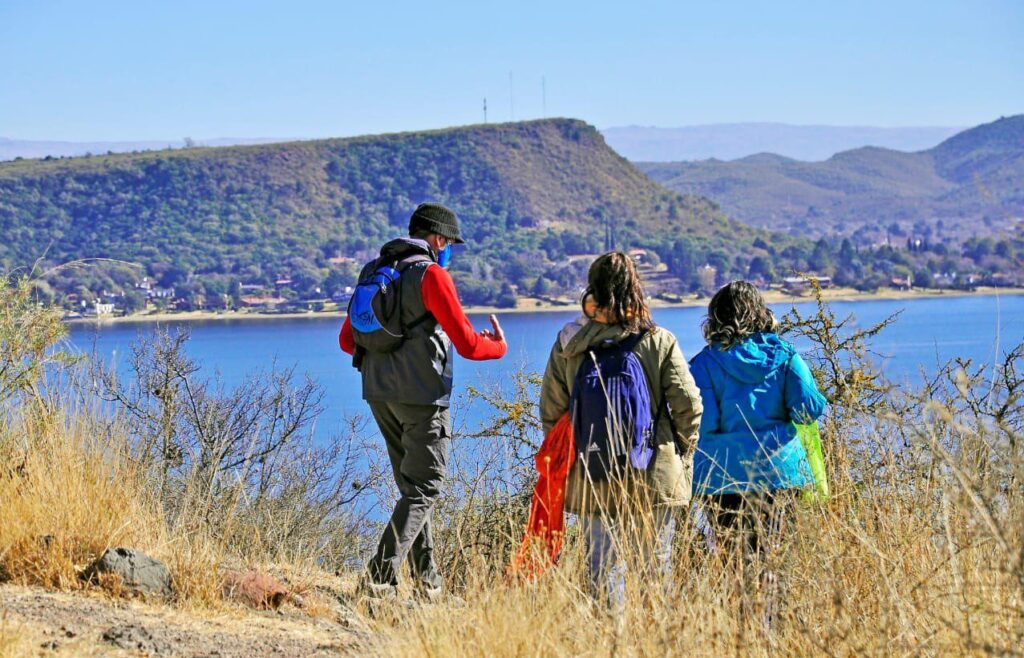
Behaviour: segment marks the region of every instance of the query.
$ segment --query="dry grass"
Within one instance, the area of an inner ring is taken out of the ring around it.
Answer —
[[[782,548],[763,561],[749,562],[730,551],[709,551],[692,515],[679,517],[672,574],[650,574],[630,552],[639,542],[624,536],[627,596],[623,617],[614,619],[583,590],[582,541],[572,526],[561,565],[534,582],[508,582],[503,575],[525,521],[522,493],[530,484],[522,467],[538,437],[529,412],[534,394],[527,379],[518,381],[512,402],[482,396],[501,412],[486,434],[516,439],[506,444],[491,440],[494,456],[476,453],[474,466],[455,464],[453,488],[436,512],[440,563],[453,591],[462,600],[382,611],[367,620],[373,633],[361,650],[392,656],[922,655],[1022,655],[1024,632],[1024,349],[986,370],[961,362],[942,370],[917,391],[892,390],[874,373],[844,356],[864,346],[857,340],[835,338],[843,325],[823,311],[818,322],[792,324],[815,334],[824,357],[815,372],[834,405],[824,436],[834,496],[826,505],[797,507]],[[219,489],[203,488],[185,468],[175,480],[150,453],[139,453],[140,430],[67,401],[25,394],[0,415],[0,580],[67,590],[81,589],[80,571],[107,547],[129,544],[167,562],[175,578],[177,602],[202,614],[221,605],[220,568],[243,563],[286,576],[295,590],[308,592],[310,623],[332,617],[336,601],[318,595],[318,557],[341,554],[320,538],[344,520],[308,501],[345,502],[336,495],[318,499],[295,487],[311,472],[284,462],[266,462],[252,479],[268,493],[260,507],[250,506],[242,478],[229,469]],[[21,655],[40,646],[30,631],[5,620],[0,621],[0,655]],[[764,569],[777,575],[781,595],[759,586]],[[763,612],[771,606],[778,612],[769,627]],[[356,579],[345,571],[346,592]],[[160,490],[175,494],[170,505]]]
[[[213,603],[219,598],[219,579],[217,568],[223,558],[215,543],[199,534],[175,532],[167,526],[145,472],[132,457],[126,437],[85,410],[68,414],[38,400],[28,401],[0,432],[0,510],[4,510],[0,531],[0,573],[13,582],[62,589],[78,589],[88,585],[80,578],[83,570],[109,547],[124,546],[137,547],[170,564],[180,600],[195,603]]]
[[[159,495],[160,470],[139,455],[130,433],[120,422],[103,413],[76,406],[66,398],[47,399],[27,396],[0,427],[0,581],[72,591],[97,584],[116,596],[122,592],[118,582],[111,580],[87,584],[81,576],[87,566],[110,547],[124,546],[140,549],[167,564],[173,576],[177,607],[217,608],[222,606],[222,573],[225,568],[243,569],[256,568],[286,578],[294,591],[301,593],[320,577],[314,550],[304,554],[297,548],[278,542],[273,550],[265,550],[268,535],[279,531],[279,526],[296,527],[295,517],[304,511],[283,505],[279,514],[264,513],[253,519],[244,503],[245,490],[238,486],[215,498],[198,485],[195,471],[181,477],[174,501],[174,515],[168,513],[166,499]]]
[[[79,568],[109,547],[123,544],[156,546],[159,541],[158,516],[145,489],[144,479],[124,453],[125,446],[96,434],[100,428],[85,414],[66,415],[31,402],[0,436],[0,460],[6,467],[0,479],[0,505],[4,518],[0,528],[0,569],[16,581],[70,589],[79,585]]]
[[[176,606],[206,608],[222,606],[222,572],[224,568],[257,568],[284,577],[296,594],[311,589],[322,575],[316,566],[314,553],[281,563],[277,554],[254,554],[253,543],[237,541],[260,530],[249,526],[249,519],[230,517],[212,527],[207,521],[207,511],[198,500],[186,505],[190,512],[169,521],[157,496],[153,476],[132,453],[127,435],[114,424],[84,410],[69,414],[38,401],[30,401],[0,429],[0,580],[61,590],[75,590],[98,585],[115,595],[122,593],[117,581],[88,583],[81,577],[86,568],[108,548],[126,546],[139,549],[166,563],[173,576]]]
[[[579,541],[569,543],[569,553],[555,571],[530,584],[507,583],[487,568],[476,569],[463,590],[464,605],[427,606],[379,625],[379,654],[397,656],[486,655],[490,656],[691,655],[1019,655],[1024,637],[1024,582],[1021,565],[1024,537],[1020,491],[983,510],[971,502],[972,494],[958,483],[953,464],[944,476],[891,471],[877,481],[839,487],[838,495],[825,507],[800,506],[784,549],[757,568],[771,568],[783,582],[777,617],[769,629],[761,613],[772,597],[743,575],[742,562],[732,555],[709,554],[701,536],[691,531],[678,533],[673,575],[655,578],[632,566],[627,576],[627,603],[623,619],[616,623],[584,593]],[[1004,545],[989,527],[990,515],[1005,540]],[[627,556],[629,566],[639,562]]]
[[[1020,445],[1004,417],[1002,428],[932,398],[917,422],[908,425],[901,417],[881,417],[863,433],[876,439],[870,449],[833,451],[834,497],[826,506],[799,506],[785,547],[769,564],[784,584],[778,616],[769,630],[758,613],[769,602],[732,554],[710,553],[690,520],[681,518],[672,576],[653,576],[633,567],[627,574],[627,607],[618,624],[582,590],[581,540],[572,532],[560,567],[532,583],[510,583],[501,575],[522,521],[518,511],[501,516],[460,513],[449,518],[485,528],[462,527],[445,535],[447,553],[457,556],[456,592],[463,600],[380,614],[371,622],[375,640],[369,650],[390,656],[655,655],[902,655],[1019,654],[1024,638],[1024,499]],[[182,604],[200,609],[219,603],[219,569],[233,550],[221,536],[168,525],[123,437],[84,412],[67,414],[51,407],[28,405],[1,430],[0,462],[6,466],[0,481],[0,569],[15,582],[64,589],[81,588],[80,569],[108,546],[132,544],[170,563]],[[10,655],[21,655],[39,639],[9,622],[0,633],[0,647]],[[302,563],[277,567],[291,573],[299,589],[311,588],[317,574]],[[900,446],[886,439],[903,433],[909,444]]]

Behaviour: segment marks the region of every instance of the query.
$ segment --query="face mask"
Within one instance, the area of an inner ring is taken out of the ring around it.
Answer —
[[[447,269],[447,268],[451,261],[452,251],[452,246],[449,242],[445,248],[438,253],[437,263],[443,268]]]

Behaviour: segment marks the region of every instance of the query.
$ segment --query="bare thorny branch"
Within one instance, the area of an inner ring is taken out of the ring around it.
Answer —
[[[249,374],[240,385],[229,389],[219,379],[200,378],[201,367],[186,355],[188,332],[159,332],[151,339],[143,339],[132,349],[131,374],[124,384],[112,369],[94,366],[100,396],[124,412],[122,419],[134,436],[139,458],[159,473],[159,491],[172,520],[190,518],[218,527],[234,527],[231,518],[245,517],[262,526],[258,536],[294,543],[298,541],[328,547],[348,535],[357,543],[363,540],[352,533],[368,513],[371,495],[385,472],[357,436],[362,430],[354,422],[344,437],[315,438],[313,428],[322,411],[323,389],[308,376],[297,382],[293,368],[279,369],[273,364],[269,372]],[[350,553],[331,560],[352,558]]]

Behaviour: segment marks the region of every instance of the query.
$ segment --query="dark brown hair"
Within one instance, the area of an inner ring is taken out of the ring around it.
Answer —
[[[721,288],[712,298],[709,304],[707,316],[702,323],[703,335],[708,343],[727,349],[741,342],[754,333],[776,331],[778,324],[755,285],[741,280],[732,282]]]
[[[591,264],[588,274],[588,286],[582,298],[585,314],[587,297],[591,297],[598,308],[606,314],[609,321],[622,325],[629,331],[635,333],[644,330],[651,330],[655,326],[646,301],[641,278],[632,259],[627,254],[620,252],[609,252],[599,257]]]

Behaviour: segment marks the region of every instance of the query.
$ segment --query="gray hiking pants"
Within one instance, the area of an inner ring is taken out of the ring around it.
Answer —
[[[368,403],[386,443],[391,464],[400,496],[380,540],[376,553],[367,567],[370,578],[377,583],[397,585],[400,566],[408,555],[413,575],[421,584],[430,588],[441,587],[442,581],[433,559],[433,541],[431,529],[431,513],[445,477],[451,437],[451,421],[448,407],[372,401]]]

